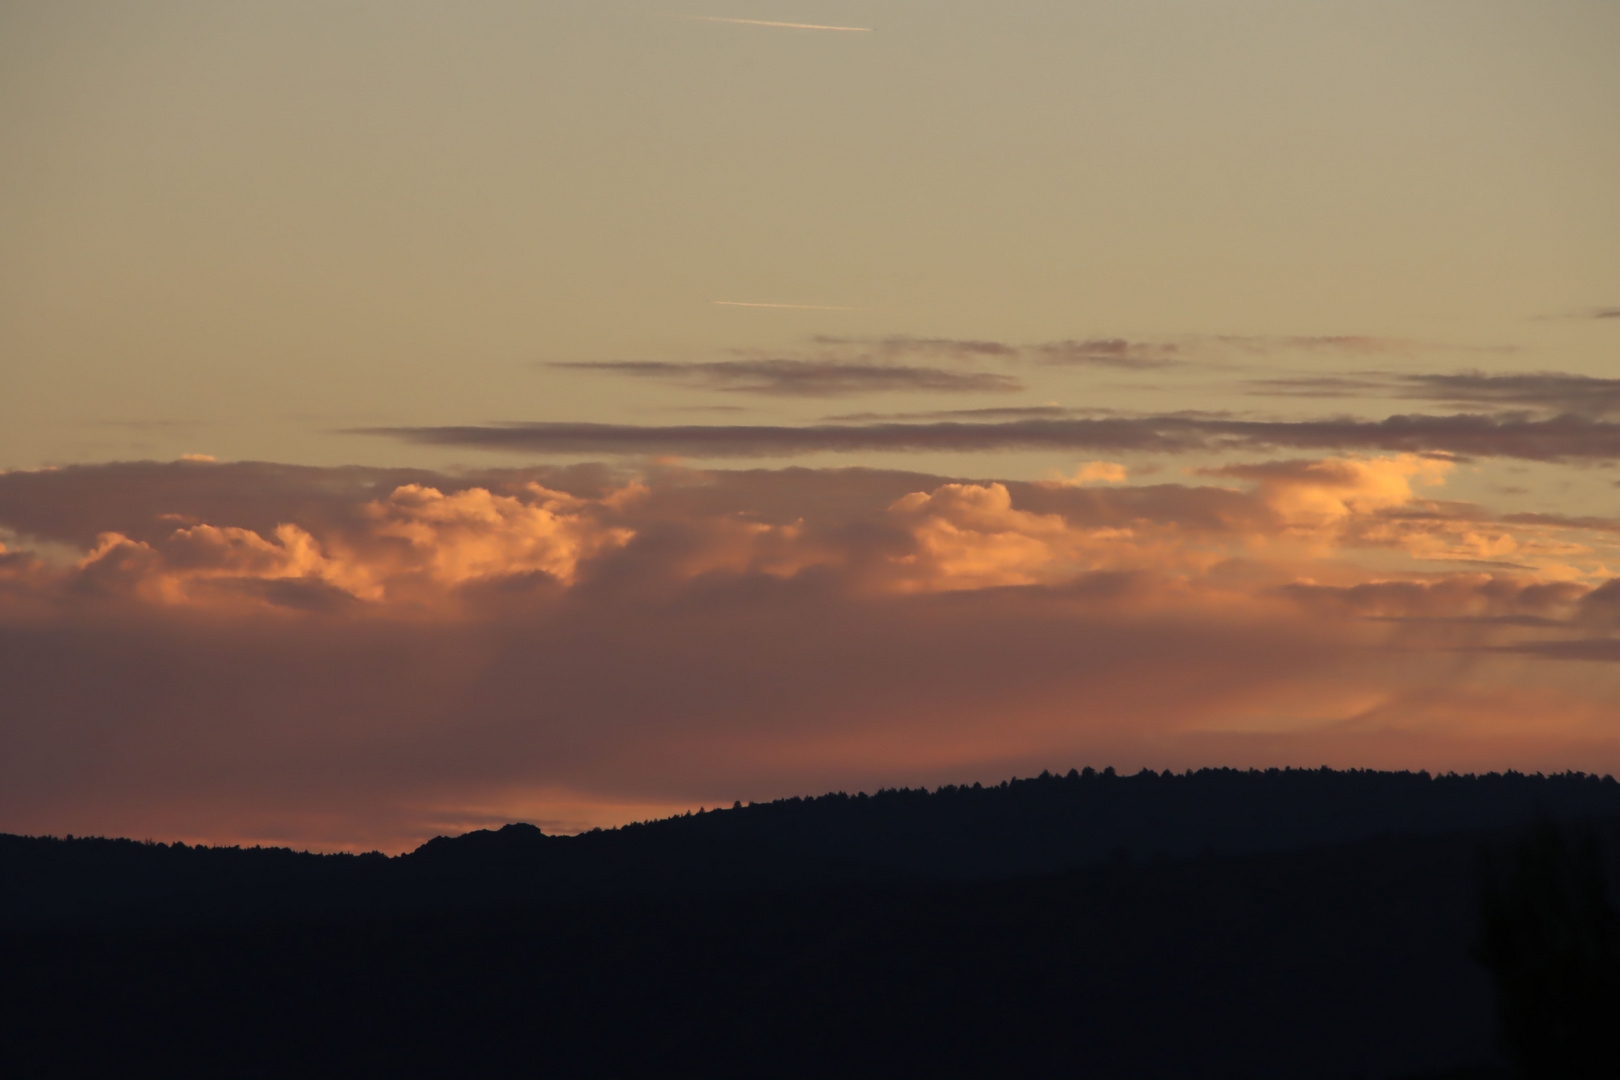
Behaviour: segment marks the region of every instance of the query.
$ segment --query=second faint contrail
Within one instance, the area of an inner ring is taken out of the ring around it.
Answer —
[[[862,308],[849,306],[815,305],[804,304],[713,300],[711,304],[721,306],[733,306],[753,308],[775,308],[809,310],[838,311],[846,311],[863,310]]]
[[[757,20],[750,19],[708,16],[687,15],[682,17],[690,20],[771,27],[831,31],[856,32],[873,32],[873,28],[811,24]]]

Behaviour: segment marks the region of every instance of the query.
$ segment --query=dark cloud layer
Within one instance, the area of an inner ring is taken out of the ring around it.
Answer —
[[[1100,336],[1033,343],[1020,343],[967,339],[927,338],[898,335],[879,338],[852,338],[821,335],[812,339],[815,344],[859,349],[888,356],[919,354],[958,358],[985,357],[1034,360],[1047,363],[1137,369],[1160,368],[1189,363],[1194,356],[1267,355],[1283,353],[1306,353],[1352,355],[1379,355],[1436,349],[1440,346],[1405,340],[1364,335],[1192,335],[1165,340],[1147,340]]]
[[[568,362],[548,364],[554,368],[589,371],[655,380],[693,388],[776,396],[829,397],[878,392],[911,391],[958,393],[1002,393],[1023,390],[1023,383],[1010,375],[988,372],[960,372],[934,367],[821,360],[777,359],[753,359],[700,363],[683,363],[648,361]]]
[[[1411,375],[1406,377],[1409,395],[1464,405],[1496,405],[1512,408],[1545,409],[1556,413],[1600,416],[1620,412],[1620,379],[1604,378],[1551,372],[1507,374],[1468,373]]]
[[[885,355],[925,354],[963,359],[991,357],[1016,358],[1022,350],[1020,346],[1007,343],[976,339],[962,339],[895,335],[879,338],[855,338],[830,335],[816,335],[810,339],[814,344],[841,348],[852,347]]]
[[[1620,379],[1551,372],[1487,374],[1482,372],[1438,373],[1365,372],[1346,375],[1300,376],[1255,380],[1249,384],[1250,392],[1266,396],[1290,396],[1323,398],[1380,396],[1428,400],[1466,407],[1495,406],[1506,409],[1535,410],[1545,414],[1599,417],[1620,413]]]
[[[1010,361],[1027,359],[1043,364],[1128,369],[1154,369],[1185,363],[1180,344],[1169,342],[1133,341],[1118,337],[1106,338],[1067,339],[1042,343],[1024,344],[971,339],[926,338],[903,336],[876,338],[850,338],[821,335],[811,339],[816,345],[858,350],[861,354],[891,357],[922,355],[961,360],[996,358]]]
[[[1396,415],[1381,421],[1350,419],[1262,421],[1180,414],[1130,418],[1026,419],[995,423],[919,423],[827,424],[811,426],[645,426],[578,423],[519,423],[434,427],[353,428],[353,433],[394,437],[416,443],[556,454],[675,454],[702,458],[786,456],[825,452],[886,451],[975,451],[1033,449],[1180,454],[1197,451],[1291,448],[1330,451],[1389,451],[1548,461],[1605,461],[1620,458],[1620,424],[1567,415],[1540,420],[1514,416],[1466,415]]]
[[[1051,405],[1035,406],[1015,406],[916,411],[892,413],[866,412],[831,415],[821,418],[825,422],[860,422],[913,421],[922,420],[985,421],[1027,419],[1056,419],[1080,416],[1106,415],[1110,410],[1083,410]]]

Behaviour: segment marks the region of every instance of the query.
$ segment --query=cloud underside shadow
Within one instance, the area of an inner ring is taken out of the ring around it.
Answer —
[[[1209,451],[1289,449],[1426,453],[1465,457],[1500,457],[1539,461],[1604,461],[1620,459],[1620,424],[1566,414],[1538,421],[1509,415],[1396,415],[1380,421],[1349,419],[1262,421],[1191,415],[1073,419],[1021,419],[998,423],[907,423],[825,424],[809,426],[727,425],[646,426],[584,423],[508,423],[460,426],[356,428],[347,433],[391,437],[418,444],[562,454],[674,454],[701,458],[774,457],[820,453],[1057,450],[1178,454]]]
[[[882,392],[1004,393],[1021,391],[1024,385],[1013,376],[990,372],[962,372],[926,366],[778,359],[764,359],[699,363],[647,361],[563,362],[546,365],[551,368],[601,373],[649,380],[697,389],[776,396],[803,397],[830,397]]]

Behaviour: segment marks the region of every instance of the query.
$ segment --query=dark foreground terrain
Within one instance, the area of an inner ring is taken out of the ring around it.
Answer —
[[[544,837],[528,826],[440,839],[405,857],[0,837],[0,1051],[11,1076],[713,1076],[1401,1077],[1505,1074],[1493,973],[1517,972],[1525,999],[1574,1015],[1612,990],[1598,938],[1571,952],[1556,944],[1573,929],[1603,937],[1612,908],[1568,916],[1583,883],[1528,867],[1525,853],[1617,849],[1620,789],[1613,780],[1318,772],[1046,777],[987,788],[788,800],[579,837]],[[1560,1064],[1538,1075],[1614,1075]]]

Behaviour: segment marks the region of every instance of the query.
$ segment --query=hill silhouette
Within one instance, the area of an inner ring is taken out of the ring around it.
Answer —
[[[575,835],[549,836],[524,823],[432,840],[406,855],[320,855],[276,849],[149,844],[126,840],[0,837],[0,868],[9,884],[0,899],[0,926],[255,918],[276,914],[392,910],[880,882],[973,880],[1045,874],[1108,863],[1295,850],[1399,834],[1428,835],[1507,827],[1536,820],[1620,817],[1620,783],[1586,774],[1430,775],[1424,772],[1206,769],[1182,774],[1143,772],[1130,776],[1089,769],[983,785],[881,790],[871,795],[836,793],[718,809]]]
[[[1608,777],[1217,770],[1126,777],[1090,771],[967,787],[780,800],[566,837],[518,824],[435,840],[396,858],[80,839],[0,838],[0,1044],[26,1076],[866,1076],[1307,1077],[1501,1076],[1514,1047],[1545,1045],[1549,1028],[1524,1003],[1607,986],[1612,905],[1601,897],[1620,849],[1620,786]],[[1586,835],[1581,862],[1562,857],[1558,829]],[[1599,943],[1584,952],[1563,947],[1570,926]],[[1501,1042],[1517,1022],[1529,1035]]]

